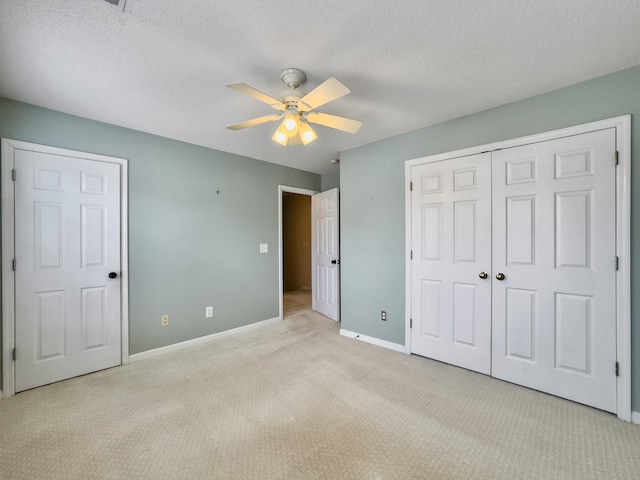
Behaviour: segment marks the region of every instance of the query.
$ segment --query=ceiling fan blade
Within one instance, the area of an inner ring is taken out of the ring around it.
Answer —
[[[257,100],[267,104],[274,108],[278,110],[284,111],[286,107],[282,102],[268,95],[267,95],[252,87],[243,83],[234,83],[226,85],[226,86],[238,92],[249,96]]]
[[[362,122],[357,120],[316,112],[310,112],[304,115],[308,122],[318,124],[350,133],[354,134],[358,131],[362,124]]]
[[[257,118],[236,124],[225,127],[231,130],[238,130],[264,123],[271,121],[276,121],[281,118],[281,114],[273,114]]]
[[[302,98],[298,103],[299,110],[303,112],[311,110],[337,99],[351,92],[347,87],[335,78],[331,77]]]

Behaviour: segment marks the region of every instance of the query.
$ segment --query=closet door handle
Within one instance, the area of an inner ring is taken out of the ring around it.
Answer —
[[[484,279],[483,280],[488,278],[488,274],[485,272],[480,272],[479,277],[480,279]]]
[[[496,279],[500,281],[503,281],[505,279],[505,275],[503,273],[499,273],[496,275]]]

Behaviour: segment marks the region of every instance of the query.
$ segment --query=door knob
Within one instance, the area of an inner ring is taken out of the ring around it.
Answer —
[[[503,273],[499,273],[496,275],[496,279],[500,281],[503,281],[505,279],[505,275]]]
[[[488,278],[488,274],[485,272],[480,272],[479,277],[481,279],[486,279]]]
[[[117,277],[117,273],[115,272],[110,272],[108,275],[109,278],[111,279],[115,279]]]
[[[341,261],[335,259],[331,261],[331,264],[339,264],[340,262]]]

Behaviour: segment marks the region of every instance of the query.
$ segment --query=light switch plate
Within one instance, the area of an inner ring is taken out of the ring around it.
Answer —
[[[268,253],[268,243],[261,243],[260,246],[260,253]]]

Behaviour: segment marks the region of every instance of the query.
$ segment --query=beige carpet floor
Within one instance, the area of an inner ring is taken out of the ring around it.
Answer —
[[[597,479],[640,479],[640,427],[622,422],[606,413],[420,357],[401,354],[337,335],[340,326],[314,313],[296,315],[283,322],[204,345],[43,387],[0,401],[0,478],[9,480],[134,479]]]

